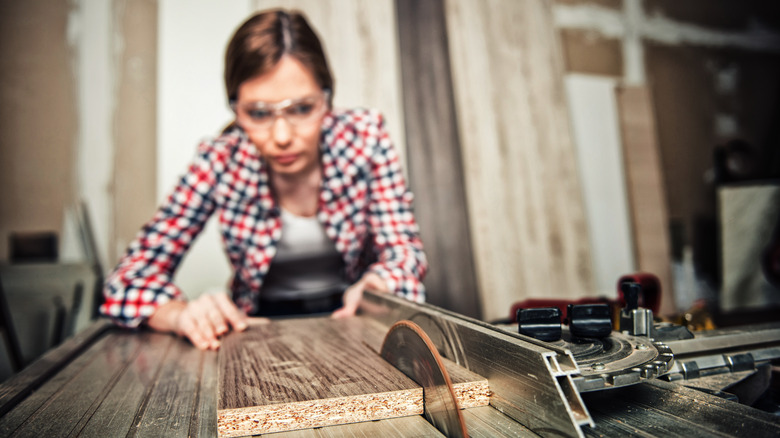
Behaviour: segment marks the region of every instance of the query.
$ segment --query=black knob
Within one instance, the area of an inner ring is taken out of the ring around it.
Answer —
[[[638,308],[639,297],[642,292],[642,287],[639,283],[631,281],[621,283],[621,290],[623,293],[624,298],[626,302],[626,306],[625,310],[628,311],[634,310]]]
[[[569,304],[567,308],[568,312],[568,322],[570,331],[573,337],[586,338],[603,338],[609,336],[612,331],[612,322],[609,304],[589,304],[575,305]]]
[[[518,309],[517,313],[517,317],[519,333],[546,342],[559,340],[561,337],[561,312],[559,308],[554,307],[548,308],[540,308]]]

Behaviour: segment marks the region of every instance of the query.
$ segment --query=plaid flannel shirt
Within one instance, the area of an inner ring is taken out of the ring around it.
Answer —
[[[267,166],[241,128],[232,128],[216,139],[200,144],[196,158],[168,198],[131,244],[116,268],[107,279],[104,290],[105,300],[100,312],[122,325],[134,327],[150,316],[159,306],[173,299],[183,299],[182,292],[171,281],[179,262],[212,214],[217,212],[224,247],[234,271],[231,286],[233,299],[237,306],[249,314],[256,313],[263,279],[275,254],[282,228],[279,209],[270,190]],[[342,110],[329,113],[323,123],[320,147],[323,179],[317,216],[344,259],[348,280],[355,281],[367,270],[378,274],[395,294],[417,302],[424,302],[425,294],[421,281],[428,267],[412,211],[412,194],[407,190],[397,155],[384,128],[381,114],[370,110]]]

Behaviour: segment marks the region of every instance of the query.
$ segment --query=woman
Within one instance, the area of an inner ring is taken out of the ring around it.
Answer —
[[[156,330],[181,334],[201,349],[219,349],[219,337],[232,329],[241,331],[247,327],[247,315],[309,314],[333,311],[334,318],[354,315],[365,289],[393,293],[421,303],[424,299],[423,279],[427,265],[411,208],[411,195],[405,186],[397,156],[384,129],[381,115],[370,110],[332,110],[333,80],[319,40],[301,13],[273,10],[254,15],[236,31],[226,50],[225,77],[227,96],[236,120],[218,138],[200,145],[198,155],[169,198],[144,227],[106,283],[102,313],[131,328],[143,323]],[[211,214],[218,215],[223,242],[234,271],[231,284],[232,300],[223,294],[205,295],[188,303],[171,279],[179,262]]]

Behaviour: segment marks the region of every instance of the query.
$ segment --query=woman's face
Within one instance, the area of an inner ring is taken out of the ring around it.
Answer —
[[[245,81],[239,87],[235,109],[237,122],[247,133],[249,138],[270,167],[272,173],[280,176],[297,177],[306,177],[319,168],[319,156],[318,147],[322,122],[328,108],[327,97],[320,88],[311,72],[296,59],[285,54],[272,70],[267,73]]]

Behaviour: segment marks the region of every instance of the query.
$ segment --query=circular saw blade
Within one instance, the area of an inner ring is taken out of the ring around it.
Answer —
[[[469,437],[453,390],[452,383],[435,346],[425,332],[413,322],[404,320],[396,323],[389,330],[384,340],[381,350],[381,356],[417,383],[423,387],[424,403],[424,415],[428,421],[447,437]]]

